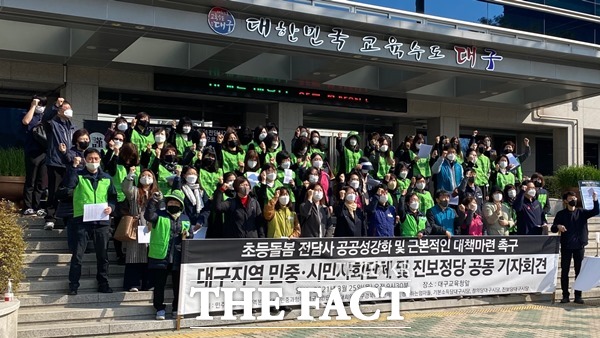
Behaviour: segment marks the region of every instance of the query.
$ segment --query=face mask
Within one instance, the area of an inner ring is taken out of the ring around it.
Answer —
[[[200,139],[198,144],[199,144],[200,147],[205,147],[207,143],[207,139],[205,138],[201,138],[203,139]]]
[[[245,187],[240,187],[238,191],[238,193],[245,197],[246,196],[249,194],[249,187],[247,187],[243,186]]]
[[[197,180],[197,176],[195,175],[190,175],[186,176],[186,182],[189,184],[195,184]]]
[[[257,164],[257,161],[251,160],[249,160],[248,163],[247,162],[249,168],[255,168]]]
[[[534,184],[534,186],[538,188],[542,187],[542,183],[538,181],[535,181]]]
[[[309,183],[313,183],[313,184],[318,182],[319,178],[319,176],[317,175],[309,175]]]
[[[507,167],[507,162],[505,161],[500,161],[499,163],[499,167],[503,169]]]
[[[34,110],[34,112],[38,114],[42,114],[44,112],[45,108],[45,107],[40,106],[36,106]]]
[[[409,205],[410,209],[415,210],[417,210],[419,207],[419,202],[411,202]]]
[[[383,145],[380,147],[380,151],[382,152],[386,152],[388,151],[388,147],[387,145]]]
[[[349,142],[350,146],[354,147],[355,146],[357,145],[357,140],[353,139],[352,138]]]
[[[502,194],[493,194],[493,199],[495,202],[499,202],[502,201]]]
[[[504,149],[503,153],[504,151],[504,155],[505,154],[511,153],[513,151],[509,149]]]
[[[452,153],[447,155],[447,159],[452,162],[453,161],[456,159],[456,155]]]
[[[468,160],[473,163],[475,162],[476,158],[475,156],[469,156]]]
[[[191,131],[191,127],[187,126],[183,126],[185,127],[182,127],[182,130],[183,134],[187,134]]]
[[[356,199],[356,195],[354,194],[347,194],[345,198],[346,200],[346,201],[350,202],[354,202]]]
[[[115,148],[120,149],[122,147],[123,143],[123,141],[117,140],[113,140],[114,146]]]
[[[320,169],[322,167],[323,163],[323,161],[320,161],[316,160],[312,162],[312,165],[315,167]]]
[[[203,167],[211,167],[215,160],[213,158],[207,157],[202,159],[202,163]]]
[[[100,163],[88,163],[90,162],[86,163],[86,168],[91,171],[95,171],[96,170],[100,167]]]
[[[475,177],[471,177],[473,176],[469,177],[468,178],[468,183],[472,183],[471,184],[475,182]]]
[[[137,120],[137,125],[139,125],[141,127],[145,128],[149,125],[149,121],[147,120],[139,120],[138,122]]]
[[[303,137],[308,137],[308,136],[307,132],[301,132],[300,136]]]
[[[379,199],[378,197],[379,203],[384,204],[388,201],[388,199],[387,195],[379,195]]]
[[[370,171],[366,169],[365,169],[361,169],[361,172],[364,174],[366,174]]]
[[[473,211],[474,213],[477,209],[477,205],[469,205],[469,210]]]
[[[235,140],[231,140],[227,142],[228,147],[231,148],[235,148],[237,145],[237,141]]]
[[[349,185],[354,189],[358,189],[359,187],[359,181],[355,180],[353,180],[349,182]]]
[[[117,125],[117,129],[121,131],[126,131],[128,129],[128,125],[125,123],[120,123]]]
[[[302,148],[304,149],[300,150],[300,154],[302,155],[306,154],[307,150],[307,148]]]
[[[72,118],[73,116],[73,111],[72,109],[68,109],[64,111],[64,116],[68,118]]]
[[[507,194],[509,198],[515,198],[516,196],[516,190],[512,190],[508,191],[508,194]]]
[[[407,171],[401,171],[399,175],[401,179],[405,179],[407,177],[408,173]]]
[[[439,202],[440,206],[444,207],[444,208],[448,207],[449,203],[449,201],[445,200],[443,200]]]
[[[161,134],[155,136],[155,142],[158,143],[164,143],[166,140],[166,136]]]
[[[142,176],[140,179],[140,183],[143,185],[151,185],[153,182],[153,178],[148,176]]]
[[[174,216],[179,213],[181,212],[181,210],[179,206],[174,205],[170,205],[166,207],[168,213]]]
[[[321,191],[315,191],[313,195],[313,200],[317,202],[321,200],[323,197],[323,192]]]
[[[268,134],[266,133],[262,133],[260,134],[259,135],[259,140],[262,141],[265,139]]]
[[[88,141],[84,141],[82,142],[78,142],[78,145],[80,149],[87,149],[89,147],[89,143]]]
[[[290,167],[291,162],[284,162],[281,164],[281,168],[284,169],[289,169]]]
[[[486,148],[484,147],[479,147],[478,150],[479,153],[481,154],[485,152]]]
[[[422,144],[418,143],[414,145],[416,146],[415,147],[417,150],[420,149],[421,145]]]
[[[276,173],[268,173],[266,176],[267,180],[270,181],[274,181],[276,179],[277,175]]]
[[[319,143],[320,138],[318,137],[313,137],[312,139],[312,143],[315,145]]]
[[[388,189],[391,190],[395,190],[397,186],[398,185],[394,182],[389,182],[387,185]]]
[[[278,142],[274,142],[273,141],[272,146],[271,148],[273,149],[277,149],[279,145],[279,144]]]
[[[228,190],[234,190],[233,183],[234,185],[234,181],[228,181],[227,184]]]
[[[174,155],[165,155],[164,160],[165,158],[165,162],[171,163],[176,162],[176,156]]]
[[[281,195],[283,196],[279,196],[279,201],[280,205],[285,206],[289,203],[290,198],[289,195]]]
[[[577,205],[577,200],[572,200],[568,202],[568,205],[574,207]]]
[[[424,189],[426,184],[422,182],[421,183],[417,183],[416,185],[417,189],[422,190]]]
[[[528,190],[527,193],[530,197],[535,197],[536,195],[536,190],[534,189],[530,189],[532,190]]]

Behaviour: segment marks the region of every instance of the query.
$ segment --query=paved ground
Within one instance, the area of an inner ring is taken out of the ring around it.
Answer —
[[[600,300],[592,300],[583,305],[571,304],[537,304],[476,307],[439,310],[402,312],[405,321],[395,322],[385,321],[385,315],[378,321],[364,322],[359,320],[322,322],[281,321],[268,324],[263,324],[259,327],[249,325],[215,329],[204,328],[183,330],[179,332],[143,333],[126,336],[138,338],[159,337],[163,338],[172,337],[258,337],[262,338],[291,337],[398,337],[451,337],[538,338],[575,338],[600,337]],[[409,327],[402,329],[398,326]]]

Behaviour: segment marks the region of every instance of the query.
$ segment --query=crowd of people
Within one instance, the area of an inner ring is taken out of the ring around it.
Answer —
[[[90,148],[90,133],[72,124],[73,109],[68,101],[58,98],[54,103],[36,95],[22,121],[27,131],[26,145],[27,171],[24,215],[45,215],[45,229],[53,230],[57,218],[62,218],[66,225],[72,259],[69,276],[69,295],[77,295],[83,257],[90,241],[94,244],[97,262],[98,292],[110,293],[107,248],[113,232],[125,216],[133,216],[140,226],[149,226],[150,244],[113,240],[119,263],[125,264],[124,288],[131,292],[154,289],[154,303],[158,319],[165,319],[164,290],[167,277],[171,273],[175,295],[173,306],[176,310],[182,239],[189,238],[245,238],[342,237],[364,236],[383,237],[399,236],[420,238],[424,236],[542,234],[547,229],[545,215],[549,207],[543,176],[538,173],[525,177],[521,165],[530,154],[529,141],[523,140],[523,153],[519,154],[513,141],[494,146],[490,138],[474,131],[467,147],[462,147],[458,136],[430,136],[431,150],[424,154],[420,149],[427,142],[422,134],[406,136],[397,149],[392,150],[392,139],[387,134],[372,132],[363,148],[359,133],[338,134],[335,140],[339,161],[332,163],[326,150],[327,140],[316,130],[298,126],[289,146],[280,138],[277,125],[271,123],[241,130],[229,128],[217,136],[216,143],[209,144],[207,132],[194,126],[190,118],[184,117],[166,127],[151,128],[149,115],[141,111],[131,121],[119,116],[105,133],[106,149]],[[103,219],[83,221],[87,204],[106,203]],[[43,176],[47,176],[48,199],[46,209],[40,210]]]

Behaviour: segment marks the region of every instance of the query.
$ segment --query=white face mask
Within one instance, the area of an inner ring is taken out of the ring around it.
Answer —
[[[353,180],[349,182],[349,186],[350,186],[354,189],[358,189],[360,184],[359,185],[359,181],[355,180]]]
[[[249,160],[248,163],[248,167],[251,168],[255,168],[257,164],[257,161],[251,160]]]
[[[346,200],[346,201],[350,202],[354,202],[356,199],[356,195],[352,193],[351,194],[347,194],[345,198]]]
[[[511,198],[515,198],[516,196],[516,190],[511,190],[509,191],[508,192],[508,197]]]
[[[289,162],[282,162],[281,167],[283,169],[289,169],[290,167],[291,162],[287,161]]]
[[[379,198],[378,199],[381,204],[385,204],[388,200],[388,199],[387,195],[379,195]]]
[[[500,161],[499,163],[499,167],[503,169],[507,167],[507,162],[505,161]]]
[[[352,146],[353,147],[357,145],[357,140],[355,139],[350,139],[349,143],[351,147]]]
[[[114,143],[114,147],[118,149],[120,149],[122,147],[123,143],[122,141],[118,140],[114,140],[113,143]]]
[[[91,171],[95,171],[96,170],[100,167],[100,163],[88,163],[90,162],[86,163],[86,168]]]
[[[312,164],[315,168],[319,168],[320,169],[322,167],[323,163],[323,161],[316,160],[312,162]]]
[[[534,189],[530,189],[532,190],[528,190],[527,193],[530,197],[535,197],[536,195],[536,190]]]
[[[453,161],[456,159],[456,155],[452,153],[447,155],[447,159],[452,162]]]
[[[422,190],[424,189],[426,184],[422,182],[418,183],[417,182],[416,187],[417,189]]]
[[[399,178],[405,179],[407,177],[408,173],[407,171],[401,171],[399,175],[401,177]]]
[[[470,204],[469,206],[469,210],[473,211],[473,212],[477,210],[477,205],[474,205]]]
[[[268,134],[266,133],[260,133],[259,136],[259,140],[262,141],[265,139]]]
[[[319,176],[317,175],[309,175],[309,183],[317,183],[319,179]]]
[[[272,146],[271,148],[273,149],[277,149],[279,145],[279,144],[278,142],[274,142],[273,141]]]
[[[417,210],[419,207],[419,202],[411,202],[409,205],[410,209],[415,210]]]
[[[155,142],[158,143],[164,143],[166,140],[166,136],[161,134],[155,136]]]
[[[40,106],[36,106],[34,111],[39,114],[43,113],[45,109],[45,107]]]
[[[421,145],[420,143],[416,143],[415,146],[416,149],[420,149]]]
[[[301,132],[300,136],[303,137],[308,137],[308,133],[306,132]]]
[[[380,146],[380,151],[383,152],[387,152],[388,148],[388,147],[387,145],[384,145]]]
[[[283,195],[279,197],[279,203],[283,206],[287,206],[287,203],[288,205],[290,199],[289,195]]]
[[[493,197],[494,201],[498,202],[502,201],[502,194],[496,193],[498,194],[493,194]]]
[[[312,139],[312,143],[315,145],[319,143],[320,138],[318,137],[313,137]]]
[[[313,195],[313,200],[317,202],[321,200],[323,197],[323,192],[321,191],[315,191]]]
[[[234,190],[234,185],[233,187],[234,181],[228,181],[227,184],[228,190]]]
[[[143,185],[151,185],[153,182],[153,178],[148,176],[142,176],[140,179],[140,183]]]
[[[117,125],[117,129],[121,131],[125,131],[129,128],[128,127],[127,123],[120,123]]]
[[[191,127],[187,126],[183,126],[185,127],[182,127],[182,130],[183,134],[187,134],[191,131]]]
[[[199,146],[201,147],[205,147],[207,143],[207,139],[205,138],[203,138],[199,140]]]
[[[190,175],[186,176],[186,182],[189,184],[195,184],[197,180],[197,176],[195,175]]]
[[[274,181],[276,179],[277,175],[276,173],[268,173],[266,176],[267,180],[270,181]]]
[[[64,116],[70,118],[74,117],[73,116],[73,111],[72,109],[68,109],[64,111]]]

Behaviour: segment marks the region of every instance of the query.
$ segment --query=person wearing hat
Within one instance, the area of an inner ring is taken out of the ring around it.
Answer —
[[[172,314],[176,317],[179,288],[179,273],[181,261],[181,249],[182,239],[190,237],[190,219],[183,213],[185,194],[180,190],[173,190],[168,194],[164,196],[159,192],[154,194],[146,209],[144,217],[150,225],[150,240],[148,256],[148,267],[153,278],[154,287],[153,296],[153,305],[157,311],[156,320],[165,320],[164,290],[168,273],[171,273],[174,294]],[[159,209],[162,201],[165,205],[164,210]]]
[[[336,144],[336,148],[340,156],[340,172],[348,173],[358,165],[359,160],[363,155],[363,151],[359,145],[360,141],[360,137],[356,131],[350,131],[347,136],[346,141],[342,145],[342,134],[338,133]]]

